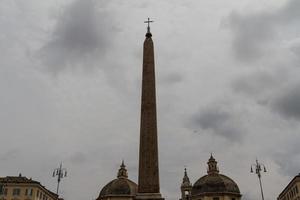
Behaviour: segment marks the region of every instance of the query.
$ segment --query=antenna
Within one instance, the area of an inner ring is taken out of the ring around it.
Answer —
[[[57,189],[56,193],[58,196],[59,191],[59,187],[61,179],[65,178],[66,176],[67,178],[67,169],[62,167],[62,163],[61,161],[59,168],[54,169],[53,174],[52,176],[55,177],[57,176]]]

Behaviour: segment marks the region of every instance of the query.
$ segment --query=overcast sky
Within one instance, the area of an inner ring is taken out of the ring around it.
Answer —
[[[262,179],[266,200],[274,200],[292,178],[300,172],[300,122],[300,0],[201,0],[169,0],[152,2],[144,0],[42,0],[0,0],[0,142],[0,176],[21,174],[39,181],[48,188],[55,192],[56,182],[50,175],[62,160],[70,175],[62,181],[60,194],[67,200],[95,199],[103,186],[115,177],[122,158],[127,166],[130,179],[137,181],[142,58],[142,47],[146,30],[144,20],[150,17],[155,21],[151,26],[155,48],[157,88],[160,172],[161,192],[166,199],[175,200],[179,198],[184,166],[188,167],[188,173],[192,182],[206,174],[206,163],[212,151],[218,163],[221,172],[236,181],[245,200],[258,200],[260,196],[257,176],[250,174],[250,166],[257,158],[268,168]]]

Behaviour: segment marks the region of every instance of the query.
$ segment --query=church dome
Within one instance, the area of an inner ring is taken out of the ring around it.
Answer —
[[[115,196],[122,197],[132,197],[136,195],[137,191],[137,184],[132,181],[128,179],[128,176],[127,171],[125,167],[124,162],[122,162],[118,174],[117,179],[115,179],[111,181],[103,187],[97,199],[98,200],[102,199],[106,197],[117,197]]]
[[[208,174],[202,177],[195,182],[192,188],[191,194],[192,196],[205,195],[210,193],[215,194],[219,193],[220,194],[230,194],[240,196],[240,191],[238,185],[230,178],[222,174],[220,174],[217,165],[217,163],[213,157],[211,156],[208,162]]]
[[[198,180],[196,182],[193,186],[192,189],[192,195],[199,195],[202,193],[234,193],[241,194],[237,185],[233,180],[226,176],[221,174],[216,174],[214,175],[206,175],[202,177]]]

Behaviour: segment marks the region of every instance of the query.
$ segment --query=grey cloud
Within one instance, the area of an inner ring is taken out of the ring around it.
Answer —
[[[291,86],[283,91],[280,95],[277,96],[271,104],[271,107],[280,114],[285,117],[297,119],[300,119],[300,84],[296,84],[298,85]]]
[[[234,33],[233,46],[235,55],[239,59],[243,61],[251,61],[256,59],[263,55],[263,49],[266,41],[268,41],[274,36],[272,24],[272,18],[267,14],[244,16],[234,12],[230,16],[230,25]]]
[[[69,158],[70,162],[73,164],[81,164],[87,161],[87,157],[86,154],[85,154],[81,152],[76,152],[72,154]]]
[[[7,162],[9,160],[16,158],[20,152],[20,150],[18,149],[12,149],[10,150],[9,150],[5,152],[3,152],[0,156],[0,160],[3,161]]]
[[[248,193],[244,193],[243,196],[243,200],[254,200],[258,198],[253,195],[254,194]]]
[[[300,151],[298,147],[298,142],[300,138],[299,135],[294,134],[292,137],[286,137],[283,141],[284,147],[272,152],[272,157],[277,164],[279,165],[281,174],[286,175],[292,177],[299,173],[300,159]]]
[[[92,64],[87,64],[89,61],[102,56],[110,45],[111,40],[113,40],[113,33],[111,24],[112,22],[112,18],[110,14],[104,10],[98,10],[102,2],[97,2],[93,0],[76,0],[65,8],[65,9],[59,18],[50,40],[41,50],[40,55],[45,63],[49,71],[54,72],[58,72],[69,67],[74,67],[81,63],[83,68],[90,68]]]
[[[193,116],[190,123],[191,123],[191,128],[196,129],[200,128],[204,131],[210,131],[215,135],[220,136],[226,138],[230,140],[240,140],[241,138],[241,130],[239,122],[235,117],[233,112],[225,108],[228,107],[228,108],[231,106],[220,104],[221,105],[216,104],[212,104],[207,107],[201,110]]]
[[[299,167],[300,163],[299,161],[300,157],[293,154],[293,155],[287,153],[283,155],[280,155],[274,156],[274,161],[279,165],[281,169],[280,170],[281,174],[290,176],[291,177],[295,176],[298,172],[299,174]],[[297,155],[299,155],[299,152],[297,152]],[[298,145],[296,144],[295,144],[296,146]]]
[[[298,22],[298,21],[300,17],[299,8],[300,10],[300,2],[297,0],[290,0],[277,14],[277,16],[275,13],[275,16],[278,21],[287,22]]]
[[[165,76],[161,77],[158,81],[159,83],[163,83],[169,85],[176,84],[174,83],[179,83],[183,81],[184,77],[182,74],[176,73],[170,73],[172,74],[168,74]]]
[[[300,55],[300,44],[299,46],[295,46],[291,47],[291,49],[296,55]]]
[[[232,86],[234,92],[241,94],[245,97],[252,100],[261,105],[266,107],[272,111],[277,113],[284,119],[300,119],[300,84],[293,83],[293,79],[297,80],[297,76],[293,77],[294,74],[292,75],[288,73],[289,69],[281,70],[273,70],[272,72],[262,71],[257,71],[249,75],[242,76],[237,79],[233,81]],[[296,73],[297,71],[293,72]]]
[[[276,92],[281,89],[284,85],[289,84],[290,77],[289,72],[286,68],[279,68],[273,67],[273,71],[265,70],[260,70],[245,74],[240,76],[232,81],[231,86],[234,92],[243,95],[248,98],[254,99],[257,103],[266,105]]]
[[[232,86],[232,87],[235,92],[252,95],[256,95],[266,91],[267,90],[271,88],[276,84],[276,80],[274,76],[271,74],[267,72],[255,72],[254,74],[242,76],[233,81]]]
[[[297,39],[291,42],[290,41],[290,45],[289,43],[288,46],[291,51],[292,52],[293,52],[297,59],[297,62],[296,60],[295,64],[298,68],[299,64],[298,65],[300,58],[300,38],[297,38]]]
[[[288,68],[286,71],[282,70],[277,70],[271,72],[263,71],[256,71],[254,74],[242,76],[237,79],[233,81],[232,86],[234,92],[240,94],[245,98],[265,107],[272,112],[278,114],[284,120],[300,120],[300,83],[293,83],[298,79],[296,73],[299,71],[295,70],[292,72],[295,74],[288,73]]]
[[[290,0],[285,6],[280,9],[271,12],[267,11],[254,13],[248,15],[235,12],[232,12],[229,18],[229,25],[233,32],[233,49],[237,59],[242,61],[249,62],[255,61],[270,51],[270,42],[274,42],[274,39],[278,36],[284,34],[279,34],[280,32],[295,29],[294,23],[299,23],[300,16],[299,13],[300,5],[299,1],[295,0]],[[289,39],[289,34],[285,34],[285,39]]]

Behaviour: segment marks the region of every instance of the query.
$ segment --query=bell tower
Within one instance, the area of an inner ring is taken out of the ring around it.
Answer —
[[[184,170],[184,175],[183,180],[181,186],[181,200],[189,200],[191,197],[192,184],[190,183],[189,176],[188,178],[186,167]]]

